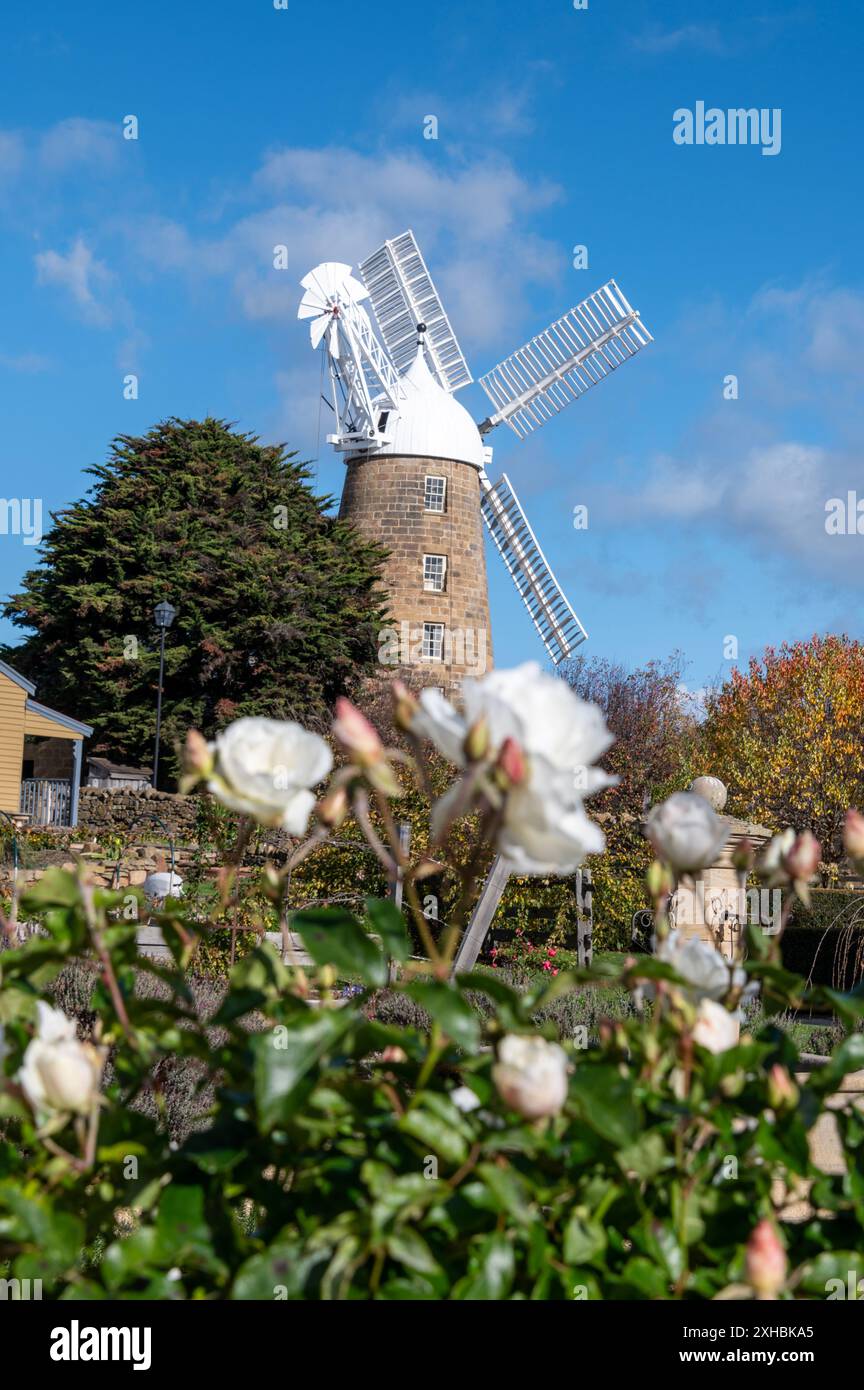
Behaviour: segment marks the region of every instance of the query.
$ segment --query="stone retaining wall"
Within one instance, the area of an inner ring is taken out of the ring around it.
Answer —
[[[84,787],[80,791],[79,818],[76,834],[85,838],[88,831],[95,835],[117,832],[127,837],[132,833],[148,842],[166,838],[158,823],[162,821],[170,834],[177,840],[191,842],[195,837],[195,828],[200,799],[196,796],[182,796],[146,788],[134,791]]]

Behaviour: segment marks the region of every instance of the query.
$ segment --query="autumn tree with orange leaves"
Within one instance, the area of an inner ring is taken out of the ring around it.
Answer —
[[[706,698],[707,717],[703,729],[706,768],[726,782],[729,790],[729,812],[778,830],[790,825],[800,831],[810,828],[822,844],[825,863],[837,863],[843,859],[842,822],[848,806],[864,807],[864,645],[845,636],[829,635],[766,650],[761,659],[752,658],[747,672],[733,671],[730,679]]]

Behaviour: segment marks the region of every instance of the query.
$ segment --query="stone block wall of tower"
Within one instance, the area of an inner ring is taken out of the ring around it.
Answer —
[[[383,670],[406,671],[425,685],[438,685],[446,689],[459,688],[464,677],[481,675],[492,666],[492,648],[478,470],[468,463],[421,457],[379,456],[349,460],[339,515],[351,521],[361,532],[385,546],[390,553],[384,569],[384,581],[389,593],[392,628],[382,635],[378,648]]]

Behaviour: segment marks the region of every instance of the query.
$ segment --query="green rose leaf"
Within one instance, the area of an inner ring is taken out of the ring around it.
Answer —
[[[251,1044],[254,1056],[254,1085],[260,1127],[264,1133],[292,1116],[312,1086],[310,1074],[328,1052],[336,1046],[354,1022],[349,1010],[336,1009],[315,1011],[308,1009],[295,1018],[253,1038]]]
[[[636,1140],[641,1130],[641,1115],[633,1099],[631,1085],[615,1067],[606,1065],[591,1065],[578,1068],[570,1081],[570,1096],[576,1100],[584,1121],[604,1138],[619,1146],[628,1146]]]
[[[365,904],[367,914],[372,932],[379,937],[388,957],[399,962],[405,961],[411,955],[411,944],[404,917],[392,901],[368,898]]]
[[[299,912],[292,918],[291,927],[300,937],[313,960],[319,965],[331,965],[343,973],[358,976],[365,984],[380,988],[387,983],[388,974],[386,958],[380,949],[351,914],[338,909],[320,908]]]
[[[459,1045],[469,1051],[476,1050],[480,1040],[480,1021],[476,1013],[455,988],[442,982],[430,982],[422,981],[409,984],[403,992],[420,1004],[451,1038]]]

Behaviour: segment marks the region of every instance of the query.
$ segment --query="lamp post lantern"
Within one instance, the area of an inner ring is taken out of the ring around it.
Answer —
[[[165,641],[166,633],[176,617],[176,610],[168,601],[164,600],[157,604],[154,610],[154,623],[160,634],[160,655],[159,678],[157,694],[157,706],[156,729],[153,765],[152,786],[156,789],[158,778],[159,754],[161,730],[161,719],[164,667]]]

